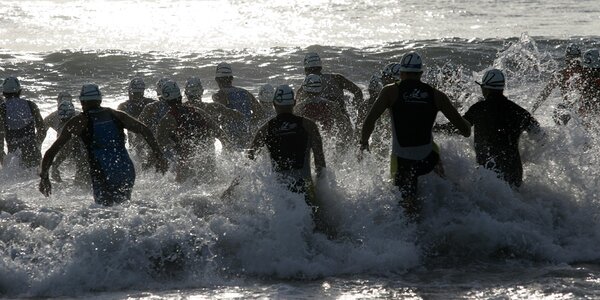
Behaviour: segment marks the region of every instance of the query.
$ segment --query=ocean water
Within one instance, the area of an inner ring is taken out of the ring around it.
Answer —
[[[543,146],[523,135],[521,146],[525,171],[524,184],[517,192],[475,164],[472,139],[436,134],[447,178],[431,174],[421,178],[419,186],[425,204],[421,223],[407,223],[397,205],[399,195],[389,180],[388,159],[373,152],[358,162],[355,148],[343,154],[334,150],[335,141],[326,141],[327,175],[316,191],[341,234],[335,241],[312,231],[309,211],[302,200],[277,184],[265,155],[251,163],[240,153],[220,152],[215,182],[176,184],[173,173],[162,175],[139,170],[131,202],[110,208],[94,205],[91,193],[72,184],[72,170],[65,169],[65,183],[54,183],[54,194],[46,199],[37,190],[38,179],[34,170],[21,170],[10,156],[0,171],[0,298],[68,298],[211,299],[215,298],[346,299],[385,298],[438,299],[600,299],[600,166],[598,129],[585,127],[577,117],[566,126],[556,126],[550,116],[561,95],[557,90],[535,114],[549,137]],[[55,96],[64,89],[76,95],[83,82],[99,83],[107,106],[114,107],[126,99],[126,84],[134,75],[144,76],[148,87],[146,96],[155,97],[154,82],[166,75],[182,84],[188,76],[200,76],[205,86],[205,101],[218,89],[213,79],[215,65],[223,60],[232,63],[236,78],[234,83],[255,93],[261,83],[300,85],[303,78],[301,61],[306,51],[320,52],[326,70],[342,74],[362,87],[365,94],[370,76],[411,49],[422,53],[428,70],[427,80],[449,93],[461,113],[478,100],[479,88],[472,82],[492,65],[508,73],[507,96],[529,110],[553,71],[561,67],[565,44],[576,41],[584,48],[600,47],[600,3],[596,1],[402,1],[161,1],[126,1],[5,1],[0,16],[0,76],[16,75],[23,80],[24,96],[38,103],[44,116],[56,109]],[[221,200],[220,195],[236,175],[243,179],[230,200]],[[440,68],[453,68],[453,86],[439,80]],[[55,133],[49,131],[44,150],[54,141]]]

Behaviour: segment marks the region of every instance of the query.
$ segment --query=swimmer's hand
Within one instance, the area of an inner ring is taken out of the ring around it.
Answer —
[[[40,174],[41,179],[39,185],[39,190],[43,195],[47,197],[51,194],[52,190],[51,183],[49,177],[47,173],[45,173]]]

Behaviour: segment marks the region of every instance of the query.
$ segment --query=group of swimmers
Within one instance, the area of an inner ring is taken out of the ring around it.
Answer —
[[[144,168],[154,166],[163,173],[171,166],[179,182],[204,174],[213,179],[216,166],[214,142],[217,138],[227,151],[245,150],[252,160],[263,147],[268,150],[274,170],[283,184],[293,192],[304,194],[307,204],[312,207],[316,226],[325,230],[314,194],[310,159],[312,154],[318,180],[326,167],[322,138],[337,139],[337,147],[344,148],[358,140],[360,150],[369,150],[371,136],[381,115],[388,110],[389,117],[381,118],[378,132],[391,136],[391,167],[394,184],[399,187],[402,195],[400,203],[409,218],[418,218],[421,205],[417,191],[417,178],[434,170],[441,174],[439,148],[433,140],[433,131],[457,132],[468,138],[474,128],[474,143],[477,163],[498,173],[499,177],[516,188],[522,184],[523,170],[518,147],[519,136],[525,131],[541,140],[546,136],[532,114],[504,96],[505,76],[501,70],[491,69],[485,72],[479,85],[485,100],[472,105],[462,117],[447,95],[421,80],[425,68],[420,53],[410,52],[403,55],[400,62],[387,65],[380,78],[372,78],[369,85],[369,98],[365,100],[360,88],[340,74],[323,73],[321,59],[317,53],[307,53],[304,59],[305,79],[301,87],[295,91],[288,85],[262,86],[257,99],[249,91],[233,85],[233,70],[229,63],[219,63],[214,76],[220,89],[212,97],[213,102],[202,102],[203,89],[201,81],[196,76],[187,80],[183,92],[175,81],[165,77],[157,82],[158,101],[144,97],[146,86],[142,78],[133,78],[128,87],[129,98],[115,110],[102,106],[102,93],[96,84],[83,84],[79,97],[82,113],[77,112],[68,93],[58,94],[58,111],[43,120],[35,103],[21,98],[21,87],[17,77],[7,77],[3,83],[4,102],[0,106],[1,139],[6,141],[9,153],[19,151],[24,167],[40,166],[40,191],[48,197],[52,189],[50,174],[55,181],[60,181],[60,173],[56,167],[69,156],[75,158],[78,177],[91,184],[96,202],[103,205],[112,205],[130,199],[135,179],[135,169],[126,147],[127,142],[137,156],[147,159]],[[600,59],[597,48],[580,53],[579,71],[572,71],[576,63],[569,63],[566,71],[560,72],[555,79],[565,94],[571,81],[576,81],[584,93],[579,103],[570,102],[566,108],[578,107],[577,113],[584,115],[600,112]],[[57,139],[41,158],[41,147],[49,125],[59,133]],[[352,124],[344,91],[353,93],[352,104],[357,110],[356,131]],[[443,125],[434,125],[439,110],[451,123]],[[537,109],[548,96],[552,83],[543,93],[533,110]],[[567,49],[568,60],[578,47],[571,44]],[[203,156],[199,164],[191,164],[199,152]],[[188,102],[182,102],[184,93]]]

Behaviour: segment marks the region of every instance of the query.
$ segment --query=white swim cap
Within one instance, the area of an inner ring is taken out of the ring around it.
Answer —
[[[579,45],[574,43],[571,43],[567,45],[565,52],[565,56],[568,57],[580,57],[582,54],[581,49]]]
[[[62,102],[58,105],[58,114],[59,118],[63,121],[67,120],[71,118],[75,115],[75,109],[73,103],[67,100]]]
[[[275,89],[272,85],[267,83],[267,84],[262,85],[259,87],[258,96],[259,101],[264,102],[272,102],[275,91]]]
[[[582,65],[586,68],[599,69],[600,67],[600,54],[598,49],[590,49],[586,51],[585,51],[582,57]]]
[[[423,71],[423,65],[421,56],[416,52],[410,52],[403,55],[400,62],[400,66],[399,71],[402,72],[414,72],[418,73]]]
[[[128,91],[132,93],[142,93],[144,92],[146,87],[145,84],[144,80],[140,77],[134,77],[130,82],[128,87]]]
[[[168,77],[164,77],[160,79],[159,79],[156,84],[156,92],[159,98],[160,96],[161,98],[162,89],[162,85],[166,82],[170,80]]]
[[[480,85],[481,87],[494,90],[504,90],[505,84],[505,77],[501,70],[495,69],[490,69],[485,72],[480,83],[476,81],[476,83]]]
[[[197,77],[191,77],[186,81],[185,88],[185,93],[186,95],[197,96],[202,96],[202,95],[204,91],[201,80]]]
[[[2,86],[3,93],[17,93],[21,90],[21,86],[19,81],[17,77],[11,76],[5,79]]]
[[[278,106],[291,106],[295,105],[294,93],[292,89],[288,85],[284,84],[285,85],[280,85],[276,88],[273,99],[273,103]]]
[[[57,97],[57,103],[59,104],[64,101],[68,101],[71,102],[73,101],[72,96],[69,92],[63,91],[64,92],[60,92]]]
[[[309,93],[320,93],[322,90],[322,83],[321,76],[316,74],[310,74],[305,77],[305,79],[303,83],[303,90]]]
[[[99,89],[98,85],[90,83],[83,85],[79,97],[80,101],[101,101],[102,99],[102,95]]]
[[[217,65],[215,76],[216,78],[229,77],[233,77],[233,75],[232,68],[230,64],[225,62],[222,62]]]
[[[304,58],[304,68],[322,67],[322,63],[320,57],[317,53],[313,52],[309,52],[311,53],[307,53]]]
[[[181,97],[181,92],[179,87],[175,81],[169,80],[162,85],[161,96],[165,101],[169,101],[177,99]]]
[[[381,76],[377,73],[376,73],[372,75],[369,81],[369,84],[368,89],[373,91],[378,94],[382,89],[383,87],[383,83],[381,79]]]
[[[398,63],[391,63],[387,65],[386,66],[382,72],[382,76],[395,79],[396,81],[400,80],[400,73],[401,65]]]

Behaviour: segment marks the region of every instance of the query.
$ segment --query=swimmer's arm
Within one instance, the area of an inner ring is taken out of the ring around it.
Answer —
[[[548,83],[542,90],[538,98],[534,104],[531,110],[531,113],[534,113],[541,105],[550,95],[556,86],[558,86],[560,81],[560,76],[558,75],[554,75]]]
[[[469,137],[471,133],[471,124],[459,114],[457,110],[453,107],[451,102],[447,96],[443,93],[435,89],[434,96],[435,103],[438,108],[446,117],[459,131],[464,137]]]
[[[259,101],[250,93],[248,91],[248,94],[251,100],[252,120],[256,121],[264,119],[266,115],[266,113],[262,106],[261,106]]]
[[[162,157],[162,152],[157,142],[150,129],[141,122],[132,117],[125,113],[117,110],[112,110],[113,114],[123,125],[126,129],[131,131],[135,133],[141,134],[150,146],[154,152],[158,157]]]
[[[304,126],[306,129],[309,136],[310,142],[314,157],[314,161],[316,169],[317,178],[321,177],[326,166],[325,157],[323,147],[322,139],[320,133],[316,124],[308,119],[304,119]]]
[[[151,122],[152,118],[156,111],[158,106],[149,104],[150,105],[145,106],[138,118],[138,120],[146,126]]]
[[[256,156],[256,155],[263,146],[265,146],[265,141],[266,135],[268,128],[268,123],[266,123],[259,129],[255,135],[251,145],[249,149],[248,150],[248,158],[252,160],[254,160]]]
[[[360,143],[362,149],[368,148],[368,141],[374,129],[375,123],[387,108],[391,106],[391,102],[398,94],[398,88],[394,85],[389,85],[383,88],[375,102],[369,111],[363,123],[361,134]]]
[[[338,128],[345,136],[349,137],[353,136],[353,127],[351,122],[349,118],[339,110],[336,109],[332,111],[334,111],[334,115],[335,123]]]
[[[38,107],[35,103],[31,102],[32,113],[33,113],[35,121],[36,133],[36,142],[41,146],[46,136],[48,128],[47,127],[42,116]]]
[[[353,100],[353,102],[354,106],[358,108],[362,104],[364,99],[363,96],[362,90],[354,83],[342,75],[340,74],[334,74],[334,80],[344,89],[349,91],[354,95]]]

